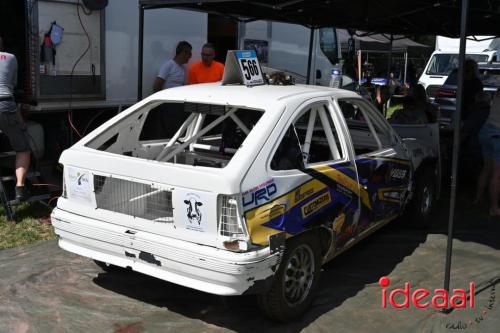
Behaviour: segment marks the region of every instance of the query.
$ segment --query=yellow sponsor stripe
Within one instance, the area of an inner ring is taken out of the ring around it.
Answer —
[[[245,216],[249,233],[253,243],[264,245],[268,243],[268,237],[273,234],[279,233],[281,231],[268,227],[262,225],[268,222],[278,216],[283,215],[298,204],[316,193],[326,188],[326,185],[316,179],[312,179],[290,192],[275,199],[269,203],[256,208],[245,213]]]
[[[313,169],[325,175],[347,188],[351,191],[357,195],[361,197],[362,203],[366,205],[367,207],[371,209],[371,205],[369,195],[367,190],[361,187],[357,181],[346,175],[340,171],[333,168],[329,166],[321,166],[313,167]]]

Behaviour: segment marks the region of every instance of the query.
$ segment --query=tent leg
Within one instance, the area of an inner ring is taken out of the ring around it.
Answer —
[[[139,46],[138,53],[138,76],[137,99],[138,101],[142,100],[143,80],[143,53],[144,39],[143,41],[144,35],[144,6],[140,4],[139,9],[139,31],[138,42]]]
[[[451,192],[450,197],[450,204],[448,228],[448,234],[445,266],[444,289],[449,292],[450,282],[450,276],[452,255],[454,215],[456,202],[457,178],[458,161],[460,145],[460,126],[463,103],[464,81],[464,71],[465,55],[466,37],[468,13],[469,4],[469,0],[462,0],[461,15],[460,41],[459,54],[458,82],[456,111],[454,117],[454,137],[453,144],[452,167]]]
[[[390,36],[389,52],[388,61],[387,78],[390,78],[391,69],[392,57],[393,42],[394,38],[392,33]]]
[[[361,50],[358,50],[357,64],[358,66],[358,85],[361,85],[362,74],[361,69],[362,71],[362,65],[361,63],[362,59]]]
[[[405,59],[404,72],[404,76],[403,83],[406,83],[407,77],[407,73],[408,57],[408,52],[405,52]]]
[[[312,59],[313,53],[312,55],[313,50],[314,40],[314,35],[315,29],[311,27],[310,31],[309,50],[308,58],[307,71],[307,78],[306,82],[307,84],[311,84],[311,71]]]

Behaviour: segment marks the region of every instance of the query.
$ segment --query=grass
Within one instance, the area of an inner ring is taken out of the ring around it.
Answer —
[[[57,237],[54,233],[52,225],[47,221],[51,221],[48,218],[51,210],[47,207],[39,203],[34,202],[22,204],[14,208],[16,216],[16,222],[8,221],[3,208],[0,208],[0,250],[13,247],[35,243],[41,241],[54,239]]]

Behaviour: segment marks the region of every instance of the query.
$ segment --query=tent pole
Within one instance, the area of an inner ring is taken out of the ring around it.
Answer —
[[[459,50],[458,86],[457,91],[457,99],[456,110],[453,121],[454,133],[453,147],[452,164],[451,192],[450,199],[450,204],[448,228],[448,234],[445,266],[444,289],[449,292],[451,264],[452,256],[453,230],[454,216],[456,201],[457,179],[458,160],[460,145],[460,130],[461,116],[463,105],[464,79],[465,48],[466,44],[466,36],[469,4],[469,0],[462,0],[461,9],[460,45]]]
[[[407,73],[408,57],[408,53],[406,50],[405,54],[405,58],[404,73],[404,78],[403,83],[406,83],[407,77]]]
[[[307,78],[306,82],[307,84],[311,84],[311,74],[312,56],[314,41],[314,35],[315,29],[311,27],[310,31],[309,50],[307,68]]]
[[[362,63],[361,65],[362,57],[362,51],[360,50],[358,50],[358,59],[357,63],[358,67],[358,85],[361,85],[362,74],[361,69],[362,71]]]
[[[387,78],[389,78],[390,77],[391,69],[392,56],[393,42],[394,38],[392,33],[390,36],[389,52],[388,63],[388,67]]]
[[[144,6],[139,4],[139,31],[138,42],[139,46],[138,55],[138,76],[137,99],[138,101],[142,100],[143,80],[143,52],[144,40],[143,42],[144,34]]]

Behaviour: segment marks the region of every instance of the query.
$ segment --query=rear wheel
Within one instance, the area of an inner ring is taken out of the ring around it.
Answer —
[[[258,301],[260,306],[266,314],[271,318],[278,321],[287,321],[295,319],[300,315],[308,308],[312,301],[314,292],[319,281],[321,267],[321,257],[319,244],[319,240],[314,240],[314,233],[308,233],[291,239],[287,244],[287,248],[279,268],[275,276],[271,289],[266,293],[258,296]]]
[[[433,169],[429,167],[424,170],[419,176],[416,183],[415,191],[411,205],[410,214],[411,212],[411,218],[414,225],[424,227],[429,227],[431,220],[431,214],[433,210],[436,198],[435,185],[435,179]]]

